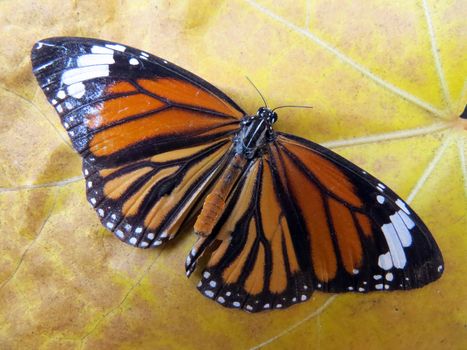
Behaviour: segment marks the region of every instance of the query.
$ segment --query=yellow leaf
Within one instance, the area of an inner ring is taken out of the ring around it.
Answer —
[[[346,348],[467,348],[467,285],[464,280],[467,273],[467,172],[466,165],[467,121],[459,118],[467,99],[467,40],[465,16],[466,3],[460,0],[379,1],[269,1],[265,0],[203,1],[76,2],[52,0],[34,2],[0,1],[0,163],[0,342],[2,348],[84,349],[133,348],[151,349]],[[286,310],[252,315],[222,307],[199,294],[191,280],[185,278],[183,261],[195,238],[189,232],[160,250],[140,250],[124,245],[104,229],[86,201],[79,156],[73,151],[57,117],[33,79],[28,53],[34,42],[45,37],[66,35],[95,37],[121,42],[159,55],[209,80],[253,114],[262,102],[244,76],[255,82],[271,106],[291,104],[312,105],[313,109],[282,109],[277,129],[321,142],[374,174],[410,202],[432,231],[444,255],[446,266],[442,279],[421,289],[408,292],[333,295],[316,292],[310,301]]]

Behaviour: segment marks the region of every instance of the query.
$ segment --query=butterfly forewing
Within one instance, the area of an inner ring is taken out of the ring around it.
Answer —
[[[385,185],[353,164],[327,149],[311,142],[289,135],[282,134],[278,137],[275,145],[278,155],[275,159],[276,165],[284,170],[287,180],[281,184],[288,192],[291,199],[290,206],[304,226],[304,230],[310,238],[311,263],[316,280],[316,288],[332,291],[356,290],[362,292],[385,289],[406,289],[420,287],[440,277],[443,267],[443,262],[440,251],[429,231],[421,220],[407,204]],[[305,208],[311,201],[302,195],[303,189],[297,186],[297,179],[303,179],[309,188],[307,195],[315,197],[315,204],[319,202],[319,207]],[[322,219],[327,223],[325,233],[312,219],[315,211],[322,211]],[[328,249],[324,255],[321,251],[323,244]],[[314,238],[315,233],[321,233],[320,238]]]
[[[104,225],[124,241],[142,247],[157,245],[174,236],[194,206],[203,196],[219,170],[224,166],[230,152],[232,138],[238,129],[240,118],[245,114],[232,100],[204,80],[162,59],[123,45],[94,39],[74,38],[52,38],[37,42],[32,51],[33,72],[49,101],[57,111],[74,147],[82,156],[88,199],[96,210]]]

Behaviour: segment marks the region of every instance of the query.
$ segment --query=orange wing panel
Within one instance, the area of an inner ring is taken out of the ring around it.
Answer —
[[[172,78],[159,78],[154,80],[148,79],[142,79],[138,80],[138,84],[149,92],[171,101],[171,102],[210,110],[234,117],[238,119],[242,118],[243,114],[238,111],[225,101],[200,87],[198,87],[185,81]]]
[[[352,274],[354,270],[358,270],[362,262],[362,248],[358,234],[350,212],[345,206],[333,199],[329,199],[329,205],[333,223],[337,238],[337,240],[344,267],[348,273]]]
[[[120,121],[124,120],[130,117],[146,113],[157,110],[165,106],[163,102],[143,94],[137,94],[135,95],[129,95],[111,99],[101,103],[98,105],[96,113],[88,115],[85,121],[87,126],[91,129],[96,129]]]
[[[94,136],[90,142],[89,147],[92,153],[97,156],[107,156],[115,153],[135,144],[152,138],[172,136],[180,136],[184,134],[188,137],[193,134],[206,132],[219,127],[229,128],[234,131],[237,127],[235,123],[227,127],[228,122],[225,118],[219,117],[209,116],[199,113],[177,109],[171,109],[156,113],[109,128],[98,133]],[[120,136],[125,134],[125,138]]]
[[[304,175],[287,156],[283,158],[289,186],[294,196],[297,201],[296,206],[299,210],[305,221],[306,227],[311,239],[311,252],[313,264],[316,276],[322,281],[328,281],[334,278],[337,270],[337,262],[332,240],[331,238],[322,196],[321,195],[318,188]]]
[[[300,145],[291,142],[287,140],[283,140],[284,146],[300,160],[326,188],[349,203],[359,208],[362,204],[361,199],[356,195],[352,184],[346,176],[332,163],[316,153],[311,152],[306,148]]]

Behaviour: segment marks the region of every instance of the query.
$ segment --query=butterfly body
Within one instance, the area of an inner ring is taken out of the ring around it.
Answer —
[[[252,312],[284,308],[309,299],[313,291],[334,292],[362,292],[411,289],[421,287],[439,278],[445,269],[442,255],[428,228],[413,210],[382,182],[330,150],[302,138],[273,130],[277,116],[274,111],[264,106],[251,116],[217,88],[195,75],[163,59],[124,45],[90,38],[59,37],[42,40],[33,47],[31,56],[34,73],[49,102],[56,109],[75,149],[82,155],[87,197],[104,226],[123,242],[139,248],[159,247],[165,242],[176,237],[182,226],[202,207],[194,227],[198,237],[186,260],[187,276],[194,272],[203,254],[206,261],[198,287],[202,294],[224,306]]]
[[[251,159],[256,156],[264,149],[266,145],[274,140],[275,136],[272,126],[277,120],[277,114],[269,108],[262,107],[257,110],[256,115],[243,117],[241,124],[241,128],[238,134],[234,140],[235,149],[238,154],[243,154],[247,159]]]

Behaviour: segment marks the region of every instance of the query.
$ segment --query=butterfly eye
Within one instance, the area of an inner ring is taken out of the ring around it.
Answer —
[[[271,116],[270,114],[270,123],[273,124],[277,121],[278,117],[276,113],[275,112],[272,112]]]

